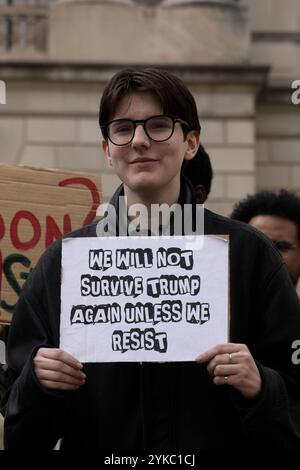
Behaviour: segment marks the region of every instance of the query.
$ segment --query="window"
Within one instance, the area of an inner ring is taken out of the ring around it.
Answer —
[[[13,49],[23,49],[30,48],[34,50],[44,50],[46,45],[47,23],[47,14],[46,10],[50,4],[50,0],[0,0],[0,49],[10,50]],[[12,7],[8,9],[4,9],[1,15],[1,8],[2,6]],[[15,11],[14,7],[23,7],[21,12],[17,8]]]

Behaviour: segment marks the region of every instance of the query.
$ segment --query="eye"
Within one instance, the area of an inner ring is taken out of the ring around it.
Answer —
[[[283,253],[289,251],[293,249],[293,245],[289,242],[284,240],[281,240],[274,242],[275,245],[278,250]]]
[[[111,134],[122,134],[131,133],[133,129],[133,124],[129,121],[120,121],[112,123],[111,122],[110,129]]]
[[[169,129],[171,126],[172,128],[172,121],[170,118],[166,117],[159,117],[161,118],[156,118],[150,119],[147,123],[147,128],[150,130],[160,130]]]
[[[117,127],[114,131],[114,132],[119,133],[127,133],[132,131],[132,126],[128,125],[121,125]]]

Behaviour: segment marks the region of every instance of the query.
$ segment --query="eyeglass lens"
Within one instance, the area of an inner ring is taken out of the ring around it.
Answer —
[[[277,249],[281,252],[286,252],[292,250],[294,247],[295,246],[291,243],[287,241],[283,240],[278,240],[280,241],[273,241],[273,242]]]

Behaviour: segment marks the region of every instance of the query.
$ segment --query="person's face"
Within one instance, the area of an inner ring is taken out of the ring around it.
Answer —
[[[134,138],[130,144],[123,146],[117,146],[109,141],[102,140],[102,146],[109,163],[123,182],[125,186],[125,192],[127,196],[134,194],[140,198],[147,197],[151,194],[155,195],[156,200],[162,195],[173,194],[178,196],[180,185],[180,172],[183,160],[192,158],[196,152],[199,144],[199,136],[197,132],[193,131],[189,133],[185,140],[182,128],[179,122],[176,122],[173,134],[169,140],[162,142],[156,142],[148,138],[141,123],[136,126]],[[140,91],[124,97],[119,104],[112,119],[128,118],[134,120],[142,120],[157,115],[163,114],[163,110],[155,95],[150,92]]]
[[[292,221],[281,217],[268,215],[259,215],[252,218],[248,223],[261,231],[274,242],[279,241],[284,241],[289,242],[291,248],[281,251],[281,252],[286,264],[287,269],[293,283],[296,287],[300,274],[300,243],[298,237],[297,225]]]

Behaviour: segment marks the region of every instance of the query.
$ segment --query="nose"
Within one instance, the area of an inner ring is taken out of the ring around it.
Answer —
[[[150,146],[150,140],[148,137],[142,124],[137,124],[135,130],[134,136],[132,142],[132,146],[134,147],[138,146],[137,147],[141,146],[148,147]]]

